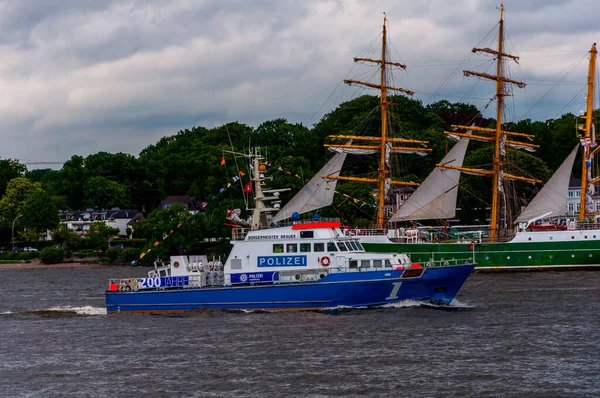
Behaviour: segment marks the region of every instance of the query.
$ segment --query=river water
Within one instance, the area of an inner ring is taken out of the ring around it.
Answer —
[[[145,270],[113,267],[92,269],[0,270],[0,397],[210,397],[233,396],[281,397],[290,396],[457,397],[600,397],[600,272],[553,273],[472,274],[450,308],[442,308],[411,302],[378,309],[339,309],[323,312],[280,313],[204,311],[178,316],[105,315],[103,292],[109,277],[141,276]]]

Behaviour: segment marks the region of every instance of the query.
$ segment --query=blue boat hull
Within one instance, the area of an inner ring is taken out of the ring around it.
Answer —
[[[441,304],[449,304],[458,292],[474,267],[474,263],[465,265],[426,268],[420,278],[402,278],[403,271],[391,270],[341,273],[333,273],[316,282],[265,284],[238,286],[191,288],[179,288],[168,290],[145,290],[126,292],[106,291],[106,304],[108,313],[128,312],[145,313],[169,313],[200,309],[224,309],[228,310],[251,309],[280,310],[312,310],[344,306],[351,307],[375,306],[407,300],[428,300]]]

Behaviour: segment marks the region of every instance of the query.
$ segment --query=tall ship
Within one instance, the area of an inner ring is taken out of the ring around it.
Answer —
[[[502,4],[500,11],[497,48],[473,48],[473,53],[482,53],[494,56],[496,61],[496,75],[466,70],[463,74],[495,82],[496,119],[494,128],[460,125],[453,125],[453,131],[445,132],[446,136],[458,141],[425,180],[420,184],[392,180],[389,159],[393,153],[409,153],[426,154],[430,149],[422,146],[427,142],[392,138],[388,135],[388,91],[395,90],[411,96],[411,91],[388,86],[388,67],[405,67],[387,59],[386,24],[384,19],[381,59],[355,58],[355,61],[377,64],[381,69],[381,78],[378,84],[346,79],[347,84],[357,84],[380,90],[381,134],[378,138],[354,135],[336,135],[329,138],[343,143],[325,145],[337,153],[332,160],[343,161],[339,156],[379,153],[378,178],[360,178],[339,176],[339,163],[334,176],[326,166],[320,173],[321,186],[331,191],[339,180],[368,182],[377,184],[377,214],[375,228],[345,231],[348,235],[358,236],[366,251],[407,253],[413,261],[422,262],[431,259],[450,260],[471,255],[478,271],[557,270],[590,269],[600,268],[600,225],[596,221],[592,196],[600,179],[593,176],[593,159],[599,148],[596,144],[593,120],[593,106],[597,51],[595,43],[590,50],[586,110],[578,127],[579,143],[525,209],[512,221],[506,212],[507,204],[506,182],[513,181],[539,184],[540,180],[510,173],[506,167],[508,149],[534,151],[538,146],[530,142],[535,136],[506,130],[504,122],[504,97],[511,95],[508,86],[524,87],[525,83],[505,76],[506,61],[519,61],[517,56],[506,53],[504,46],[504,8]],[[478,229],[466,228],[456,236],[449,227],[440,228],[440,234],[432,234],[423,228],[391,228],[401,222],[428,220],[447,220],[456,217],[457,197],[461,176],[466,174],[491,178],[492,200],[490,206],[490,225]],[[566,213],[570,178],[577,153],[582,156],[580,213],[577,220],[562,218],[562,224],[555,220]],[[493,147],[492,169],[463,167],[463,163],[470,140],[490,143]],[[320,203],[305,206],[306,201],[327,197],[326,193],[318,195],[316,183],[304,192],[300,192],[277,216],[276,222],[296,212],[301,213],[314,210]],[[416,190],[392,217],[386,219],[385,202],[390,187],[395,185],[418,186]],[[331,203],[328,197],[321,204]]]
[[[287,311],[292,310],[318,310],[345,307],[367,307],[388,305],[408,300],[424,301],[445,305],[451,302],[475,267],[469,256],[451,261],[429,261],[422,263],[412,263],[407,255],[399,253],[377,253],[365,251],[358,237],[345,235],[340,220],[317,219],[306,222],[295,221],[276,227],[269,227],[268,213],[277,211],[276,202],[282,189],[267,189],[265,172],[267,163],[260,153],[260,148],[254,147],[246,157],[251,165],[253,192],[255,205],[251,221],[232,228],[232,250],[224,263],[218,260],[209,261],[201,256],[189,256],[181,252],[174,252],[166,263],[155,263],[155,268],[142,277],[110,279],[105,294],[107,313],[172,313],[202,309]]]

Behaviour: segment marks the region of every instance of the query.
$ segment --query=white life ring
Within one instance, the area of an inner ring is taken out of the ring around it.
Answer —
[[[322,266],[326,267],[330,265],[330,258],[327,256],[325,256],[321,258],[320,262]]]

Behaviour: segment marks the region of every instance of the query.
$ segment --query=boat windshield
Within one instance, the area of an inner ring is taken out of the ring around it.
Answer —
[[[327,251],[330,252],[337,252],[338,250],[334,242],[328,242],[327,245]]]
[[[338,242],[338,246],[341,252],[342,251],[349,251],[347,247],[346,248],[346,244],[342,242]]]

